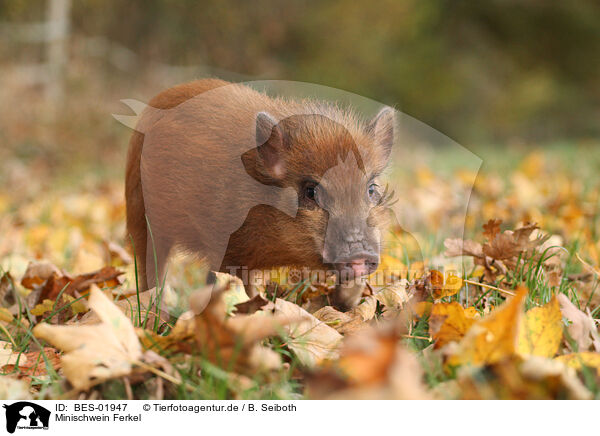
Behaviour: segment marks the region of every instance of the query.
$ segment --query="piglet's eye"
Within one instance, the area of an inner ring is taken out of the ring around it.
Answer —
[[[368,188],[368,194],[369,198],[373,201],[377,201],[379,196],[379,192],[378,190],[379,186],[376,184],[371,184]]]
[[[315,200],[315,187],[313,186],[309,186],[305,187],[305,194],[306,198],[311,200]]]

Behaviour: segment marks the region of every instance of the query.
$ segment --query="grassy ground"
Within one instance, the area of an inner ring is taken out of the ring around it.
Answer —
[[[343,389],[336,385],[340,361],[348,368],[347,349],[340,360],[310,368],[298,359],[289,330],[263,340],[260,345],[278,354],[281,362],[277,370],[246,372],[235,367],[243,347],[226,357],[213,355],[201,346],[160,349],[170,366],[160,371],[176,375],[177,383],[143,370],[110,380],[89,389],[75,392],[50,354],[38,353],[44,344],[31,333],[39,322],[79,322],[89,306],[76,313],[75,304],[86,300],[84,291],[67,300],[59,293],[44,312],[26,300],[32,291],[20,282],[30,261],[45,259],[73,277],[111,265],[125,272],[123,280],[108,293],[117,301],[125,296],[136,299],[135,265],[123,254],[108,247],[110,241],[124,246],[124,201],[122,193],[121,165],[64,165],[47,172],[39,157],[26,154],[12,156],[3,181],[14,188],[0,191],[0,273],[5,278],[0,286],[3,310],[0,340],[12,345],[14,356],[29,355],[27,367],[4,366],[5,378],[25,380],[30,395],[42,398],[79,395],[88,398],[282,398],[324,397],[348,390],[348,377],[343,378]],[[443,148],[431,152],[407,173],[402,195],[417,212],[422,224],[411,239],[397,229],[392,236],[399,244],[389,244],[388,259],[422,272],[404,277],[414,282],[432,267],[459,270],[463,281],[459,290],[432,302],[436,304],[456,302],[463,308],[474,308],[476,320],[499,310],[510,293],[522,285],[529,289],[524,305],[525,310],[547,304],[557,292],[565,294],[581,311],[588,311],[594,319],[600,316],[597,273],[600,264],[599,223],[599,180],[596,175],[600,159],[597,144],[562,144],[475,147],[471,150],[484,161],[474,187],[465,226],[465,238],[483,243],[482,225],[493,219],[501,219],[500,230],[514,229],[526,221],[534,221],[552,241],[541,251],[520,255],[516,267],[487,280],[471,258],[449,258],[444,255],[444,238],[456,237],[435,224],[439,215],[452,216],[452,198],[425,204],[417,199],[470,179],[453,153]],[[445,365],[447,355],[431,346],[436,339],[426,313],[402,320],[397,343],[418,359],[424,387],[412,396],[516,398],[528,397],[561,398],[565,391],[535,384],[524,394],[512,388],[506,391],[497,387],[506,382],[507,363],[487,362],[482,371],[468,380],[478,379],[492,394],[474,393],[465,387],[464,374]],[[159,291],[160,296],[171,294],[171,300],[160,303],[170,307],[169,313],[152,325],[144,325],[151,337],[169,337],[180,314],[187,310],[187,298],[205,285],[206,269],[196,261],[178,258],[170,267],[169,281],[172,291]],[[358,397],[407,397],[405,384],[391,394],[388,390],[373,391],[373,386],[391,385],[392,365],[378,357],[359,363],[351,359],[350,386]],[[379,299],[373,317],[364,323],[376,329],[371,343],[382,344],[382,325],[389,321],[392,305]],[[598,377],[586,365],[576,376],[592,396],[599,396]],[[299,284],[283,296],[296,303],[312,292],[319,298],[325,291]],[[579,351],[566,332],[556,355]],[[128,311],[135,327],[144,327],[141,318],[149,313],[139,306]],[[377,383],[351,375],[359,370],[376,374]],[[313,388],[324,378],[332,386],[325,394]],[[519,371],[510,382],[529,386]],[[118,131],[115,137],[121,142],[126,133]],[[485,283],[485,288],[465,281]]]

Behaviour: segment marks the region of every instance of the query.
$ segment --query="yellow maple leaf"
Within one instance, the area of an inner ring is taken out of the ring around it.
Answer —
[[[558,350],[563,336],[562,329],[562,316],[559,304],[557,298],[553,297],[550,302],[541,307],[537,307],[527,311],[520,324],[518,337],[517,352],[522,356],[528,356],[532,355],[546,357],[554,357]]]
[[[415,315],[419,318],[420,318],[426,315],[430,315],[432,307],[432,303],[429,301],[422,301],[417,303],[416,303],[414,307]]]
[[[579,353],[573,353],[557,357],[555,360],[563,363],[570,367],[580,370],[584,365],[590,367],[595,368],[600,376],[600,353],[594,352],[581,352]]]
[[[505,357],[515,354],[517,341],[518,329],[525,298],[528,292],[526,288],[520,287],[517,292],[516,296],[506,302],[500,307],[481,320],[474,323],[448,359],[447,364],[453,366],[468,364],[475,366],[498,362]]]
[[[32,315],[41,316],[45,313],[49,312],[51,313],[55,311],[60,309],[66,305],[70,306],[71,311],[73,314],[84,313],[88,310],[84,303],[79,300],[76,302],[74,297],[70,295],[62,295],[61,299],[65,301],[58,303],[54,300],[48,299],[44,299],[42,303],[36,305],[31,311]]]
[[[0,307],[0,321],[3,322],[8,323],[12,322],[14,318],[11,312],[6,308],[4,308]]]
[[[466,317],[471,318],[475,318],[479,316],[479,313],[475,307],[471,306],[464,309],[464,313]]]
[[[431,311],[431,315],[429,320],[430,332],[435,341],[435,348],[439,348],[451,342],[457,342],[461,340],[475,321],[475,320],[467,316],[462,306],[456,302],[450,303],[440,303],[434,304]]]
[[[55,301],[49,299],[45,299],[42,303],[38,304],[32,309],[31,308],[31,313],[36,316],[40,316],[47,312],[52,312],[54,308]]]
[[[372,278],[381,278],[383,283],[387,283],[396,279],[400,278],[406,275],[408,270],[405,264],[395,257],[390,255],[386,253],[382,253],[380,259],[380,263],[378,269],[369,276]]]
[[[441,272],[436,270],[431,270],[431,281],[433,289],[433,295],[434,299],[438,300],[442,298],[454,295],[459,292],[463,285],[462,279],[455,275],[449,274],[445,277]]]

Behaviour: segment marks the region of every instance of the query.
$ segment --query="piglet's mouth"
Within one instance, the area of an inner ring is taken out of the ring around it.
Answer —
[[[360,254],[350,258],[341,260],[335,263],[336,268],[341,272],[346,274],[350,274],[354,277],[360,277],[369,275],[376,271],[379,263],[379,259],[378,256],[367,254]]]

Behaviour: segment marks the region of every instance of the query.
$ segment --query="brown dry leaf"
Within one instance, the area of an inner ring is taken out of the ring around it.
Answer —
[[[22,378],[31,381],[33,377],[40,378],[48,375],[48,368],[46,363],[46,359],[54,371],[58,371],[61,367],[61,363],[60,356],[56,349],[49,347],[44,347],[44,352],[43,354],[39,351],[23,353],[19,360],[18,365],[14,364],[7,365],[3,367],[3,370],[8,373],[15,372],[18,378]]]
[[[13,351],[11,342],[0,341],[0,367],[3,367],[7,365],[13,365],[17,363],[17,362],[26,363],[27,359],[24,354]]]
[[[530,223],[514,230],[507,230],[501,233],[497,232],[496,223],[491,221],[484,226],[484,235],[489,238],[493,234],[493,238],[483,245],[471,240],[447,239],[444,243],[447,249],[445,255],[449,257],[460,256],[469,256],[473,257],[475,265],[484,267],[484,278],[489,282],[494,282],[498,276],[504,274],[508,271],[517,267],[519,256],[523,253],[527,253],[539,255],[539,251],[545,242],[549,239],[551,235],[534,234],[539,228],[536,224]]]
[[[367,296],[362,303],[347,312],[341,312],[330,306],[323,307],[313,313],[314,317],[322,321],[342,334],[346,334],[354,332],[363,328],[368,327],[367,321],[371,320],[375,316],[377,305],[377,300],[375,296]]]
[[[64,288],[63,295],[72,295],[76,292],[83,294],[88,292],[90,286],[95,285],[101,289],[118,286],[122,283],[119,277],[124,273],[111,266],[108,266],[96,271],[80,275],[73,278],[67,275],[59,276],[53,275],[47,280],[42,289],[40,300],[49,299],[54,300]]]
[[[2,307],[0,307],[0,323],[11,323],[14,319],[14,317],[9,309]],[[22,320],[22,323],[24,323],[24,320]]]
[[[353,332],[366,326],[361,316],[350,312],[345,313],[337,310],[330,306],[326,306],[313,313],[313,316],[336,330],[341,334],[345,334]]]
[[[0,377],[0,397],[4,400],[27,400],[31,398],[31,394],[29,390],[29,384],[23,381],[13,377],[6,375]]]
[[[370,329],[348,339],[345,343],[336,366],[340,368],[350,384],[359,385],[375,384],[384,382],[387,378],[387,372],[394,359],[397,345],[399,341],[398,335],[394,332],[389,330],[381,331]]]
[[[16,303],[13,293],[9,292],[12,288],[13,279],[9,272],[5,272],[0,278],[0,304],[7,307],[12,305]]]
[[[503,221],[500,219],[490,219],[487,223],[483,225],[484,232],[483,233],[484,237],[486,237],[490,241],[494,239],[496,235],[500,233],[500,225]]]
[[[287,342],[288,347],[294,352],[302,364],[308,366],[314,366],[326,359],[334,359],[338,357],[338,348],[342,339],[342,335],[295,304],[285,300],[276,299],[273,312],[276,317],[289,320],[284,327],[284,331],[289,338]]]
[[[166,350],[176,350],[191,353],[192,345],[195,339],[195,324],[194,317],[195,315],[191,310],[182,314],[178,319],[170,333],[167,336],[159,335],[150,330],[145,330],[141,328],[136,328],[136,332],[145,350],[153,350],[159,352]]]
[[[190,296],[191,311],[185,313],[179,318],[170,334],[166,336],[161,336],[149,331],[138,329],[138,333],[145,347],[157,351],[168,349],[189,353],[198,352],[206,359],[215,364],[224,366],[238,372],[252,372],[281,366],[280,356],[258,348],[261,340],[270,336],[278,336],[284,329],[286,324],[301,321],[303,317],[293,316],[280,316],[272,312],[274,307],[272,303],[252,314],[236,314],[228,316],[226,297],[231,283],[237,286],[234,280],[221,280],[217,286],[199,290]]]
[[[512,400],[583,399],[591,399],[592,395],[575,375],[562,364],[553,360],[537,356],[534,356],[523,362],[518,357],[506,358],[482,368],[466,367],[460,370],[457,380],[458,393],[457,398],[471,400]]]
[[[484,244],[483,249],[484,254],[492,259],[505,260],[517,257],[524,249],[513,236],[512,233],[507,232],[498,234],[488,243]]]
[[[53,274],[58,276],[62,275],[61,271],[56,266],[49,262],[45,261],[33,261],[35,262],[30,262],[21,280],[21,284],[26,288],[32,290],[46,282]]]
[[[517,294],[487,316],[473,324],[460,343],[451,352],[446,364],[453,366],[468,364],[477,366],[489,363],[494,363],[514,354],[516,350],[518,329],[525,299],[528,292],[526,288],[521,287],[517,290]]]
[[[456,302],[450,303],[438,303],[433,305],[429,321],[429,330],[430,334],[435,341],[434,348],[440,348],[451,342],[459,342],[467,332],[475,321],[472,317],[467,316],[462,306]]]
[[[104,247],[106,251],[111,262],[117,262],[122,265],[128,265],[134,262],[132,257],[125,248],[113,241],[109,241],[104,243]]]
[[[540,228],[534,223],[529,223],[513,231],[509,230],[496,234],[494,238],[487,243],[483,245],[483,250],[484,254],[496,260],[507,260],[518,257],[520,253],[530,250],[532,250],[541,245],[550,238],[550,235],[544,236],[540,234],[532,240],[531,235]]]
[[[563,316],[568,319],[571,323],[568,327],[569,334],[575,341],[578,347],[577,351],[581,352],[589,350],[590,346],[593,344],[596,351],[600,351],[600,338],[593,318],[580,310],[571,302],[567,296],[561,293],[557,297],[561,310]]]
[[[402,309],[412,296],[408,294],[407,289],[408,282],[405,280],[401,280],[391,285],[388,285],[375,292],[374,297],[379,302],[388,309],[393,310],[398,310]]]
[[[113,287],[118,286],[122,283],[120,276],[124,273],[111,266],[105,267],[93,272],[73,277],[60,271],[53,265],[47,262],[31,262],[28,267],[20,283],[25,287],[33,290],[27,299],[28,306],[32,308],[45,300],[55,300],[59,294],[64,295],[75,295],[76,293],[83,294],[87,293],[91,285],[95,285],[101,288]]]
[[[555,356],[559,349],[563,334],[562,327],[562,317],[559,304],[557,298],[553,297],[550,302],[543,306],[530,309],[521,320],[521,324],[519,328],[517,351],[521,356],[527,356],[531,355],[551,358]]]
[[[105,380],[130,374],[133,364],[141,358],[142,350],[131,321],[96,286],[92,285],[89,300],[90,307],[97,313],[102,322],[96,325],[70,326],[55,326],[44,323],[37,325],[32,332],[38,337],[51,343],[66,353],[62,358],[62,362],[64,374],[75,388],[83,390],[88,389],[94,385]]]
[[[309,378],[307,390],[307,397],[314,399],[427,399],[431,398],[422,382],[422,369],[415,355],[402,346],[399,335],[388,326],[388,328],[362,330],[346,340],[341,350],[339,360],[332,362],[330,367],[324,368]]]
[[[251,314],[255,312],[270,302],[264,298],[259,293],[257,295],[250,299],[242,303],[235,304],[236,314]]]
[[[127,298],[118,300],[114,302],[122,311],[134,324],[139,325],[145,323],[146,326],[153,326],[157,317],[157,313],[156,300],[157,302],[156,287],[145,291],[132,295]],[[79,325],[94,324],[101,322],[98,314],[92,311],[89,311],[75,322]],[[170,291],[167,286],[163,291],[163,303],[160,309],[159,326],[168,322],[170,317],[165,307],[166,294]]]
[[[377,300],[374,296],[370,295],[370,296],[365,297],[363,302],[351,310],[350,313],[355,314],[360,317],[363,321],[368,321],[374,318],[377,308]]]
[[[445,248],[446,246],[445,256],[449,257],[466,256],[471,256],[477,258],[483,258],[484,256],[483,252],[482,245],[474,241],[470,240],[465,240],[458,238],[454,239],[446,239],[444,242]]]

